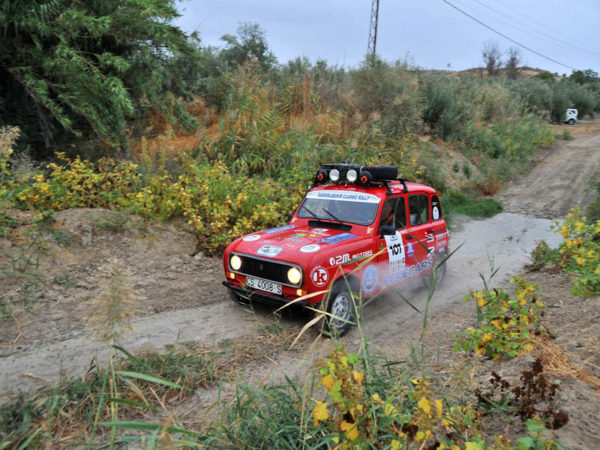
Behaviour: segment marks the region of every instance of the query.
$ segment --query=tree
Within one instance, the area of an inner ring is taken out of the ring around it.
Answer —
[[[496,42],[492,40],[487,40],[484,44],[482,51],[482,55],[484,62],[486,71],[489,76],[496,76],[502,64],[501,60],[502,56],[502,52]]]
[[[508,58],[505,65],[506,73],[507,78],[513,80],[517,79],[519,76],[519,66],[521,63],[521,57],[520,50],[515,47],[511,47],[508,51]]]
[[[173,98],[169,99],[168,91],[181,96],[177,89],[182,86],[178,73],[172,65],[173,54],[193,54],[193,48],[188,44],[186,35],[171,23],[178,15],[172,0],[29,0],[1,2],[0,12],[0,124],[18,125],[23,131],[28,144],[37,157],[50,155],[58,139],[70,136],[81,136],[91,133],[103,141],[115,144],[122,142],[127,119],[134,117],[149,107],[173,105]]]
[[[552,83],[556,82],[556,80],[555,75],[547,71],[545,71],[537,74],[532,77],[532,78],[539,79],[543,81],[548,83]]]
[[[571,80],[579,84],[591,84],[600,83],[600,78],[597,72],[589,69],[582,71],[573,71],[569,78]]]
[[[227,66],[228,70],[232,70],[235,67],[243,64],[248,61],[255,61],[266,71],[270,70],[277,62],[275,57],[268,47],[264,31],[261,30],[258,24],[248,23],[241,23],[237,30],[237,37],[230,34],[225,34],[220,38],[226,43],[226,47],[221,51],[220,56]]]

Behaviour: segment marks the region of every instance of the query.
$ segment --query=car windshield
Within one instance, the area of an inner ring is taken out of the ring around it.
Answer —
[[[380,200],[377,196],[369,194],[353,192],[337,191],[321,191],[309,192],[298,211],[298,217],[303,218],[334,220],[362,225],[367,225],[372,224],[375,218]]]

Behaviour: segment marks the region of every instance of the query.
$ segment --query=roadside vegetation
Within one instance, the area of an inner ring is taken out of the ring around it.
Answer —
[[[98,361],[82,380],[66,380],[55,387],[17,396],[0,408],[0,436],[3,448],[16,448],[72,445],[94,447],[130,445],[187,447],[332,448],[364,448],[374,445],[389,448],[409,448],[524,449],[531,448],[560,449],[564,448],[547,432],[568,424],[569,414],[555,407],[562,386],[551,381],[554,376],[573,376],[600,389],[600,380],[590,372],[576,371],[564,350],[548,339],[550,333],[544,319],[547,307],[538,287],[521,275],[512,281],[513,287],[506,290],[493,286],[494,270],[484,281],[484,290],[471,292],[465,299],[475,301],[472,325],[455,334],[454,359],[464,358],[464,362],[501,360],[504,365],[511,359],[536,354],[533,363],[521,373],[520,381],[506,380],[492,369],[487,386],[472,391],[461,388],[460,371],[451,379],[440,383],[432,353],[440,350],[425,344],[428,325],[428,307],[436,288],[430,288],[419,336],[410,346],[410,360],[393,360],[371,345],[361,325],[360,293],[356,297],[360,343],[354,352],[334,337],[329,353],[313,362],[306,375],[294,378],[283,377],[279,383],[263,385],[238,383],[239,371],[278,350],[297,352],[297,346],[308,346],[310,334],[280,327],[277,321],[262,328],[254,338],[223,341],[210,347],[192,342],[154,352],[133,355],[116,343],[130,321],[127,312],[135,302],[135,292],[127,288],[127,275],[116,263],[107,269],[101,297],[110,299],[111,308],[99,308],[94,319],[98,336],[116,349],[107,362]],[[575,211],[557,230],[565,239],[557,253],[559,258],[579,258],[562,250],[585,245],[592,230]],[[223,391],[198,425],[198,415],[183,414],[178,405],[191,401],[198,388]],[[511,434],[491,434],[487,423],[497,420],[511,420]],[[588,247],[580,252],[588,263],[599,265]],[[557,266],[568,274],[573,273],[569,264]],[[532,261],[540,261],[537,251],[532,254]]]
[[[556,140],[548,121],[560,121],[566,107],[578,108],[582,117],[600,111],[600,81],[594,72],[575,73],[560,82],[543,76],[532,80],[425,72],[401,62],[366,59],[359,68],[341,68],[300,58],[280,65],[270,51],[264,34],[256,24],[242,24],[235,35],[223,35],[223,48],[208,47],[171,25],[177,14],[173,0],[142,0],[138,2],[4,2],[0,9],[0,121],[0,238],[7,238],[15,224],[11,209],[35,210],[38,226],[52,221],[53,212],[73,208],[103,208],[143,217],[147,221],[181,221],[198,237],[196,250],[217,255],[231,240],[250,231],[282,224],[306,191],[319,163],[346,160],[361,164],[394,164],[403,178],[431,184],[441,192],[446,216],[461,213],[485,218],[498,212],[501,206],[491,198],[505,182],[528,168],[533,157]],[[410,365],[390,360],[372,349],[363,335],[357,352],[349,352],[341,341],[310,372],[306,380],[286,379],[280,384],[264,386],[239,385],[201,429],[190,427],[175,412],[177,401],[191,397],[196,389],[235,382],[234,369],[250,355],[267,354],[276,346],[288,348],[294,337],[280,329],[266,330],[252,342],[225,342],[215,349],[192,345],[134,356],[118,345],[119,334],[128,326],[137,293],[127,283],[126,271],[116,265],[106,269],[106,288],[98,299],[97,332],[119,352],[107,361],[99,361],[82,380],[66,381],[55,388],[18,396],[0,407],[0,449],[66,446],[116,446],[134,442],[146,446],[310,448],[322,447],[451,448],[561,448],[543,430],[562,426],[567,418],[550,408],[542,414],[530,414],[537,401],[551,403],[558,388],[540,381],[546,361],[536,362],[520,384],[509,390],[498,377],[489,392],[452,394],[432,382],[433,370],[424,357],[423,335],[412,347]],[[457,353],[466,357],[513,358],[544,344],[543,301],[532,282],[516,277],[513,290],[489,287],[469,295],[476,305],[475,325],[460,332],[455,339]],[[583,296],[599,295],[600,271],[597,210],[589,223],[575,210],[558,229],[565,241],[556,252],[540,244],[533,257],[533,267],[553,266],[573,277],[573,293]],[[33,234],[15,245],[24,250],[0,274],[14,280],[15,290],[0,296],[0,315],[10,315],[13,303],[26,303],[39,278],[36,256],[44,244]],[[523,435],[509,442],[507,437],[486,435],[481,427],[488,415],[508,412],[525,422]],[[441,143],[466,161],[450,169],[461,180],[460,189],[444,176],[429,152],[430,143]]]

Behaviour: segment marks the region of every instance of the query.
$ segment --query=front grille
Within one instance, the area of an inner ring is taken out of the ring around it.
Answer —
[[[236,272],[284,284],[291,285],[286,274],[292,265],[260,259],[245,255],[239,254],[242,260],[242,265]]]

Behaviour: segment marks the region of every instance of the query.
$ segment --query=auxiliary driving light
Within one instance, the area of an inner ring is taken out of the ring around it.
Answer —
[[[357,174],[356,170],[352,169],[347,172],[347,179],[350,183],[354,183],[355,182],[357,178]]]
[[[232,269],[237,271],[238,270],[241,268],[242,262],[241,258],[237,255],[233,255],[230,260],[230,265]]]
[[[297,268],[296,267],[292,267],[288,270],[287,275],[288,279],[290,283],[295,285],[299,284],[302,279],[302,275],[301,271]]]
[[[340,172],[336,169],[332,169],[329,174],[330,178],[333,182],[337,182],[339,179]]]

